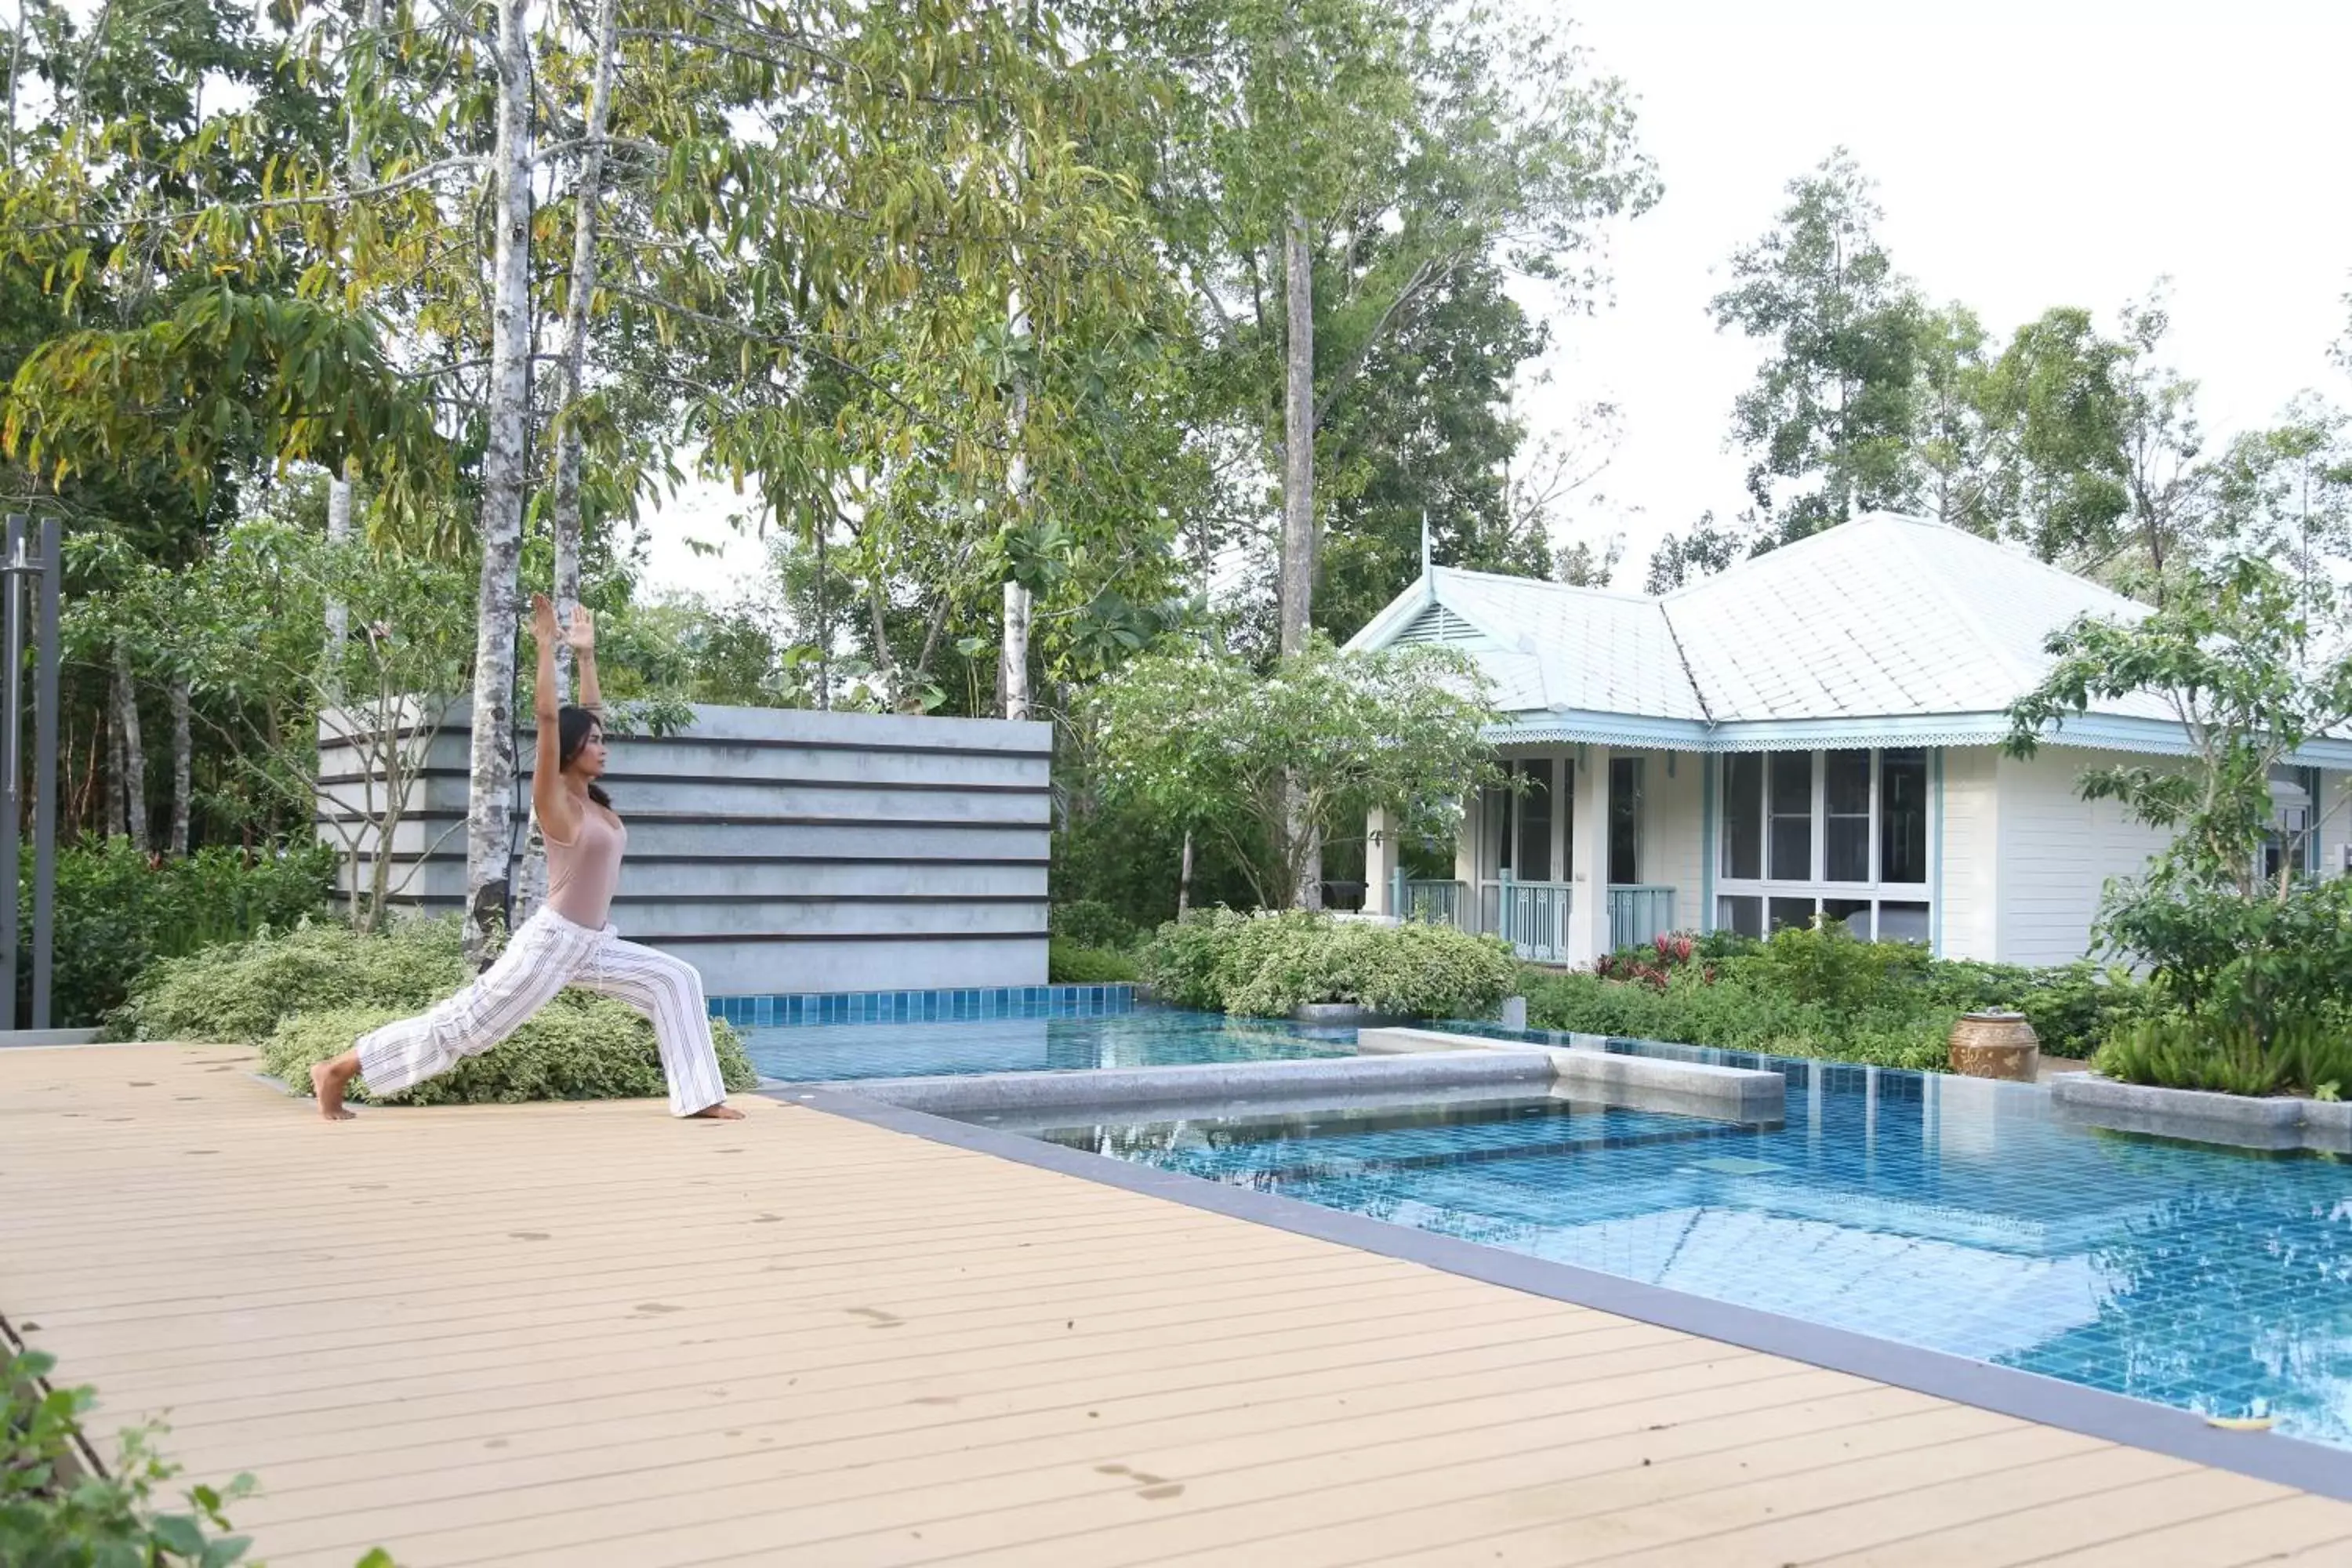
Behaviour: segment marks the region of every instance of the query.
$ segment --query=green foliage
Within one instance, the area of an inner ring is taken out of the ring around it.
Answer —
[[[2051,637],[2046,649],[2056,660],[2042,683],[2011,707],[2007,751],[2030,757],[2042,740],[2093,707],[2144,694],[2157,697],[2180,716],[2193,750],[2183,766],[2120,763],[2086,772],[2079,784],[2085,798],[2115,800],[2138,822],[2176,835],[2151,882],[2158,889],[2229,889],[2243,900],[2286,896],[2302,845],[2289,845],[2279,881],[2266,886],[2260,850],[2273,826],[2271,773],[2312,741],[2352,721],[2352,655],[2337,651],[2338,607],[2324,585],[2296,582],[2263,559],[2239,555],[2227,560],[2145,617],[2133,621],[2085,618]]]
[[[341,922],[320,921],[158,963],[140,978],[122,1006],[107,1020],[116,1038],[258,1044],[296,1011],[375,1006],[395,1016],[416,1014],[463,986],[469,978],[456,920],[398,921],[383,932],[363,937]]]
[[[1142,952],[1142,973],[1160,999],[1172,1005],[1253,1016],[1279,1016],[1313,1003],[1354,1003],[1383,1013],[1428,1017],[1476,1016],[1490,1011],[1510,990],[1517,975],[1517,962],[1500,941],[1427,924],[1387,925],[1297,911],[1244,916],[1217,909],[1164,925]]]
[[[315,846],[247,859],[232,847],[206,847],[181,859],[152,859],[123,837],[62,847],[58,855],[54,931],[53,1016],[58,1027],[93,1025],[124,1002],[126,993],[157,964],[266,929],[285,929],[326,906],[335,861],[332,850]],[[28,847],[20,858],[19,931],[31,930],[32,858]],[[29,972],[20,973],[20,984],[29,988]]]
[[[80,1456],[91,1448],[85,1422],[97,1399],[90,1387],[47,1388],[55,1359],[41,1352],[0,1355],[0,1561],[12,1568],[226,1568],[245,1562],[250,1538],[231,1534],[226,1509],[255,1489],[252,1477],[241,1475],[225,1487],[191,1486],[183,1510],[159,1509],[157,1493],[181,1471],[161,1458],[154,1442],[165,1429],[155,1424],[123,1431],[117,1455],[104,1474],[91,1473]],[[390,1556],[378,1548],[362,1559],[357,1568],[395,1568]]]
[[[1142,932],[1137,923],[1109,905],[1096,900],[1080,900],[1054,905],[1048,917],[1051,935],[1082,948],[1123,949],[1133,946]]]
[[[2352,884],[2298,880],[2313,821],[2298,835],[2283,834],[2275,878],[2263,871],[2263,846],[2276,827],[2271,778],[2308,742],[2352,721],[2352,657],[2342,653],[2336,596],[2325,584],[2295,580],[2263,560],[2233,556],[2135,623],[2084,619],[2049,640],[2056,662],[2042,684],[2011,708],[2010,752],[2030,756],[2042,735],[2100,702],[2152,693],[2180,715],[2192,751],[2181,764],[2115,763],[2084,773],[2078,786],[2086,798],[2116,800],[2134,819],[2174,836],[2145,877],[2110,886],[2098,929],[2113,950],[2144,963],[2172,1002],[2204,1023],[2217,1041],[2242,1028],[2266,1045],[2275,1033],[2331,1014],[2352,989]]]
[[[1663,989],[1581,973],[1529,973],[1527,985],[1530,1027],[1679,1043],[1794,1057],[1811,1057],[1927,1070],[1940,1068],[1947,1061],[1948,1030],[1958,1010],[1885,1007],[1852,1012],[1819,1002],[1801,1002],[1765,978],[1757,961],[1719,967],[1713,982],[1703,965],[1677,969]]]
[[[2252,1029],[2262,1037],[2297,1020],[2327,1015],[2352,994],[2352,883],[2341,879],[2291,886],[2276,896],[2248,900],[2236,890],[2173,875],[2120,887],[2112,892],[2101,921],[2107,941],[2145,961],[2168,997],[2186,1011]]]
[[[1848,1012],[1884,1006],[1892,987],[1923,974],[1927,960],[1925,951],[1912,944],[1864,942],[1854,936],[1843,922],[1818,918],[1809,926],[1785,926],[1773,932],[1753,962],[1761,978],[1801,1004],[1820,1004]]]
[[[1926,1069],[1945,1066],[1950,1028],[1961,1013],[2000,1007],[2024,1013],[2048,1055],[2084,1058],[2115,1030],[2151,1010],[2152,990],[2124,971],[2102,970],[2087,963],[2042,970],[1933,959],[1914,943],[1863,943],[1832,921],[1821,929],[1786,928],[1761,943],[1719,931],[1695,939],[1671,937],[1614,957],[1595,975],[1528,972],[1529,1023],[1538,1027]]]
[[[1309,836],[1289,830],[1294,817],[1324,825],[1384,806],[1403,833],[1432,837],[1449,836],[1459,819],[1458,801],[1486,776],[1488,751],[1481,731],[1491,716],[1474,665],[1452,649],[1412,648],[1344,655],[1319,639],[1265,676],[1236,658],[1195,651],[1139,658],[1096,692],[1090,711],[1105,795],[1144,805],[1223,845],[1246,870],[1261,905],[1291,903],[1313,845]]]
[[[2295,1093],[2333,1100],[2352,1082],[2352,1037],[2340,1013],[2323,1020],[2303,1019],[2278,1026],[2265,1037],[2245,1024],[2179,1014],[2141,1020],[2119,1031],[2094,1058],[2094,1068],[2111,1079],[2131,1083],[2248,1096]]]
[[[539,1012],[507,1041],[383,1103],[415,1105],[509,1103],[541,1100],[660,1098],[668,1092],[649,1023],[617,1002],[567,990]],[[287,1016],[261,1045],[263,1070],[306,1092],[310,1067],[348,1051],[363,1033],[410,1014],[405,1006],[351,1005],[305,1010]],[[725,1087],[735,1092],[754,1088],[759,1080],[730,1026],[711,1021]],[[374,1100],[355,1081],[352,1097],[365,1103]]]
[[[1058,984],[1131,984],[1140,979],[1141,971],[1137,958],[1115,946],[1087,945],[1074,939],[1056,936],[1049,942],[1049,982]]]
[[[1866,177],[1842,148],[1814,172],[1789,184],[1790,202],[1771,231],[1733,257],[1730,286],[1711,302],[1717,324],[1774,342],[1775,348],[1735,405],[1734,438],[1752,454],[1748,484],[1761,513],[1779,516],[1778,542],[1788,542],[1846,521],[1859,511],[1907,500],[1922,306],[1911,287],[1896,274],[1874,231],[1882,216]],[[1801,479],[1814,487],[1790,497],[1782,487]]]

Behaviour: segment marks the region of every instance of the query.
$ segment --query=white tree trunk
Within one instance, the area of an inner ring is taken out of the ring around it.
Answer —
[[[1315,576],[1316,536],[1314,501],[1314,342],[1312,261],[1304,219],[1294,211],[1285,224],[1286,350],[1283,468],[1283,522],[1279,584],[1279,652],[1287,658],[1306,646]]]
[[[189,853],[193,804],[192,762],[193,758],[192,699],[189,679],[184,675],[174,677],[171,686],[173,726],[173,809],[168,852],[182,858]]]
[[[1284,658],[1298,655],[1307,645],[1316,571],[1314,338],[1312,257],[1304,218],[1293,210],[1284,226],[1286,336],[1284,464],[1284,519],[1279,584],[1279,650]],[[1308,818],[1294,781],[1285,830],[1299,852],[1299,881],[1292,892],[1295,908],[1321,908],[1321,863],[1318,826]]]
[[[118,691],[110,685],[106,708],[106,787],[103,792],[106,805],[105,832],[109,837],[122,837],[127,831],[124,751],[121,703]]]
[[[1192,832],[1188,828],[1182,840],[1177,906],[1177,916],[1181,921],[1188,911],[1190,889],[1193,868],[1194,844]]]
[[[617,49],[617,0],[599,0],[596,20],[595,63],[585,116],[584,142],[574,185],[575,226],[563,321],[560,390],[555,414],[557,441],[554,468],[552,516],[555,553],[554,598],[561,621],[566,625],[579,599],[581,579],[583,439],[574,416],[583,391],[590,310],[598,278],[597,238],[612,89]],[[572,649],[561,643],[556,651],[559,700],[569,700],[572,668]]]
[[[343,651],[348,634],[348,606],[337,596],[330,595],[324,608],[324,692],[331,703],[341,700],[341,669]],[[329,481],[326,535],[331,547],[339,547],[349,540],[352,529],[353,465],[347,465],[342,476]]]
[[[507,918],[516,762],[512,713],[515,687],[519,582],[529,437],[529,377],[532,321],[529,289],[530,226],[530,38],[523,0],[499,0],[499,96],[494,144],[495,190],[489,404],[479,531],[482,553],[478,596],[478,629],[471,720],[467,855],[467,952],[478,963],[487,957]]]
[[[117,781],[124,803],[126,829],[134,846],[143,852],[152,850],[145,793],[146,768],[129,645],[118,639],[113,647],[113,689],[121,748],[121,763]]]
[[[326,535],[331,545],[341,545],[351,537],[354,489],[360,478],[357,462],[347,459],[340,474],[329,482]],[[341,700],[340,668],[348,629],[348,607],[338,598],[330,595],[325,609],[326,691],[331,700]],[[372,182],[372,157],[359,114],[346,113],[346,167],[350,185],[356,190]],[[355,41],[355,52],[363,51],[371,66],[374,60],[376,41],[383,25],[383,0],[365,0],[361,19],[362,35]]]
[[[1029,654],[1033,598],[1030,589],[1016,582],[1008,581],[1004,586],[1003,625],[1000,675],[1003,717],[1008,720],[1027,720],[1031,715],[1031,696],[1029,681]]]

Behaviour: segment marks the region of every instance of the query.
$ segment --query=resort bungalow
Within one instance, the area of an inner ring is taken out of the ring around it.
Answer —
[[[1441,919],[1507,937],[1529,959],[1578,965],[1665,931],[1727,929],[1753,936],[1823,914],[1868,937],[1924,942],[1942,956],[2040,964],[2082,957],[2105,882],[2139,869],[2166,839],[2075,788],[2084,767],[2123,754],[2158,759],[2189,752],[2188,736],[2167,703],[2150,695],[2095,706],[2022,761],[2001,754],[2008,706],[2047,671],[2046,637],[2082,616],[2136,617],[2146,608],[2099,586],[1956,529],[1874,513],[1658,598],[1433,567],[1350,641],[1356,650],[1433,643],[1463,649],[1484,669],[1502,717],[1492,736],[1514,780],[1468,804],[1451,879],[1409,877],[1379,815],[1368,826],[1367,912]],[[2280,825],[2313,875],[2347,867],[2352,741],[2318,742],[2273,780]]]

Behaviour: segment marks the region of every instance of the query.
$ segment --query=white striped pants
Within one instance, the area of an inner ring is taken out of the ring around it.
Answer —
[[[362,1078],[370,1091],[385,1097],[402,1092],[507,1039],[567,984],[618,1000],[652,1021],[674,1116],[689,1116],[726,1099],[699,975],[693,966],[675,957],[620,939],[611,926],[592,931],[543,907],[520,926],[492,966],[471,984],[422,1016],[383,1026],[356,1042]]]

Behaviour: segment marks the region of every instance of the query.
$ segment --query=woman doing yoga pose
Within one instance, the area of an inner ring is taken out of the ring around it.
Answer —
[[[519,928],[491,967],[466,988],[420,1016],[389,1024],[361,1037],[353,1050],[311,1069],[320,1112],[332,1121],[350,1118],[343,1096],[355,1077],[380,1097],[400,1093],[505,1040],[568,984],[622,1001],[652,1022],[675,1116],[740,1120],[729,1106],[698,972],[676,957],[622,940],[605,920],[619,878],[627,831],[599,783],[606,763],[591,612],[581,605],[561,634],[576,653],[582,704],[557,708],[554,652],[559,631],[554,607],[544,595],[533,595],[538,666],[533,804],[546,847],[549,882],[546,902]]]

